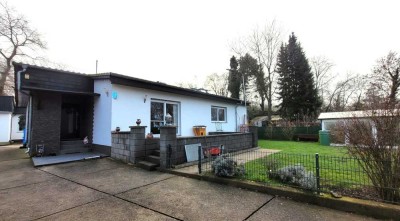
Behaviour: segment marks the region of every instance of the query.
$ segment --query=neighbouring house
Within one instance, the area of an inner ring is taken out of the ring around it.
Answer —
[[[68,147],[82,145],[83,140],[86,136],[93,149],[110,155],[112,141],[111,132],[118,127],[122,131],[129,130],[129,126],[136,125],[137,118],[141,120],[141,125],[146,126],[145,134],[152,132],[156,138],[160,132],[160,126],[166,125],[166,116],[172,116],[172,124],[177,127],[176,132],[177,137],[194,136],[193,127],[200,125],[206,128],[207,132],[216,131],[237,132],[245,120],[247,111],[243,101],[174,86],[166,84],[113,73],[90,75],[18,63],[14,63],[17,103],[21,100],[28,100],[27,110],[27,141],[31,156],[35,155],[36,147],[43,144],[45,151],[44,155],[69,153]]]
[[[0,96],[0,145],[4,145],[9,144],[13,141],[17,141],[22,140],[23,136],[23,130],[25,126],[25,111],[26,111],[24,107],[15,107],[14,96]]]
[[[271,121],[269,124],[268,117],[269,116],[259,116],[254,118],[250,121],[250,125],[256,126],[259,127],[264,127],[275,123],[280,120],[281,120],[281,117],[278,115],[272,115],[271,117]]]

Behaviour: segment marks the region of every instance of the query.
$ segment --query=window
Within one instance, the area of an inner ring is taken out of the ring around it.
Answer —
[[[152,100],[151,103],[151,132],[154,134],[160,134],[160,126],[166,125],[167,123],[165,120],[165,116],[168,114],[172,116],[172,125],[177,126],[177,134],[179,134],[179,103],[175,102],[158,100]]]
[[[218,107],[212,106],[211,109],[211,121],[214,122],[226,122],[226,107]]]

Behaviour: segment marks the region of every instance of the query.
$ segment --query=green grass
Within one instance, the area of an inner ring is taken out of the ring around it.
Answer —
[[[349,157],[347,152],[347,148],[343,147],[337,147],[325,146],[321,145],[317,142],[306,142],[284,141],[259,140],[258,145],[262,148],[278,150],[281,150],[281,153],[300,154],[314,154],[318,153],[320,156],[325,155],[341,157]]]
[[[274,184],[278,183],[277,182],[268,178],[267,171],[272,168],[273,172],[274,170],[290,165],[302,164],[308,171],[312,171],[316,175],[316,161],[315,154],[319,153],[319,160],[321,183],[325,188],[335,188],[340,187],[353,188],[362,185],[368,184],[369,180],[363,172],[358,162],[349,156],[346,147],[337,147],[323,146],[315,142],[274,141],[266,140],[259,140],[259,147],[268,149],[281,150],[280,152],[255,160],[247,162],[245,165],[246,171],[246,179]]]

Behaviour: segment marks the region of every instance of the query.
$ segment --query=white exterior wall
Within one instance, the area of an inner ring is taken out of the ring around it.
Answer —
[[[203,125],[207,126],[207,132],[216,131],[216,124],[211,122],[211,106],[227,107],[227,112],[226,116],[227,120],[225,123],[221,123],[223,131],[232,132],[237,131],[237,125],[243,124],[246,111],[246,107],[227,103],[192,97],[181,95],[167,93],[158,91],[136,88],[114,84],[112,87],[113,92],[117,92],[119,98],[115,99],[112,99],[112,117],[111,128],[121,127],[121,131],[125,131],[129,130],[129,126],[134,126],[137,118],[142,120],[141,126],[147,126],[146,133],[150,133],[150,105],[152,99],[156,99],[177,102],[180,104],[180,130],[179,135],[184,136],[193,136],[193,126],[198,125]],[[147,94],[146,103],[144,99]]]
[[[18,115],[13,115],[11,121],[11,140],[22,140],[23,138],[23,130],[19,130],[19,126],[18,121],[19,123],[19,117],[22,115],[20,114],[16,114]]]
[[[3,143],[7,143],[10,141],[11,127],[11,118],[12,114],[9,112],[0,112],[0,144]]]
[[[99,93],[100,96],[94,98],[94,112],[93,135],[93,143],[102,145],[111,146],[111,133],[112,129],[111,122],[111,109],[112,101],[111,103],[112,91],[112,85],[109,79],[104,80],[94,80],[94,93]]]

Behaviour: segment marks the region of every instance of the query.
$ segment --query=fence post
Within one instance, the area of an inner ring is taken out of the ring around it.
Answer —
[[[317,153],[315,154],[316,164],[316,178],[317,192],[318,196],[320,193],[320,175],[319,160],[319,154]]]
[[[202,161],[201,156],[201,154],[202,148],[200,144],[198,147],[198,173],[201,174],[202,172],[202,167],[201,169],[202,165],[200,164],[202,164],[201,159]]]

